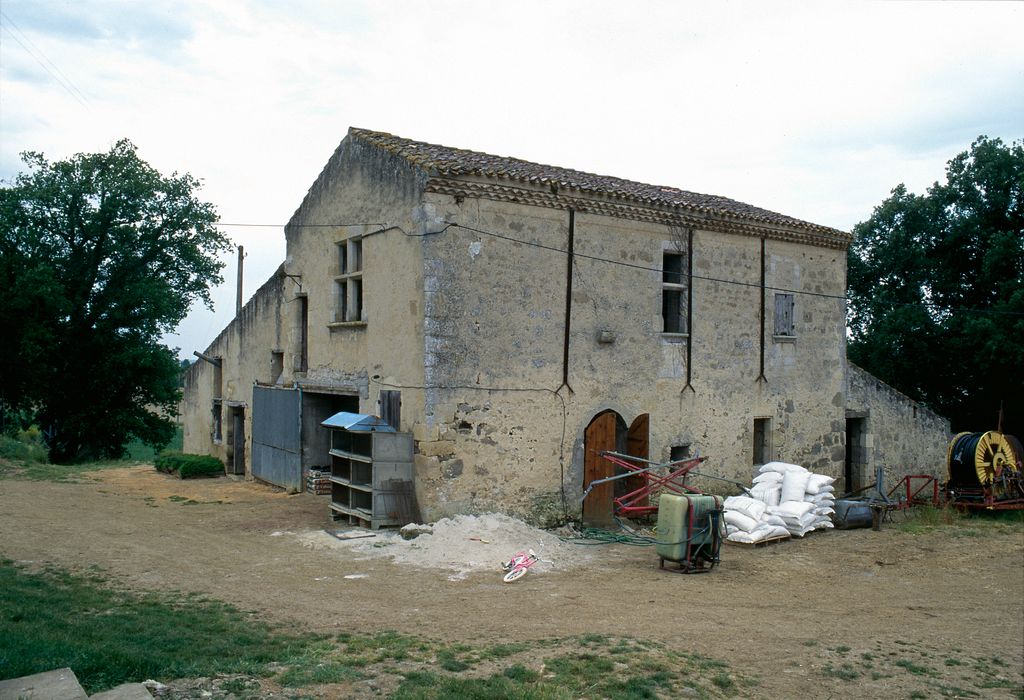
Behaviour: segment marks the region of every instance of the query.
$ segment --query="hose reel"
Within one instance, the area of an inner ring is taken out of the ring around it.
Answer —
[[[1005,477],[1015,477],[1020,468],[1021,450],[1020,442],[1014,437],[1005,435],[997,431],[989,431],[982,433],[961,432],[953,438],[949,445],[947,452],[948,476],[950,485],[971,488],[986,487]]]

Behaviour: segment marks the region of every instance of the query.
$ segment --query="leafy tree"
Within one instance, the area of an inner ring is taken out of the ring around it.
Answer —
[[[105,153],[76,155],[67,160],[50,163],[39,153],[21,154],[28,169],[0,187],[0,324],[5,340],[0,359],[0,390],[6,410],[27,412],[43,429],[55,462],[121,456],[126,443],[135,437],[159,448],[173,435],[173,423],[163,415],[174,415],[179,395],[179,363],[173,351],[158,342],[162,334],[174,329],[197,298],[211,306],[210,287],[222,280],[217,254],[230,248],[228,239],[214,227],[217,216],[213,206],[194,197],[200,183],[188,174],[165,177],[140,159],[132,142],[121,140]]]
[[[848,257],[850,360],[952,420],[954,430],[986,430],[995,427],[1001,400],[1005,407],[1004,431],[1020,435],[1024,416],[1024,141],[1006,145],[1001,140],[981,137],[947,164],[946,183],[935,182],[922,196],[909,193],[901,183],[874,211],[872,217],[854,228],[855,240]]]

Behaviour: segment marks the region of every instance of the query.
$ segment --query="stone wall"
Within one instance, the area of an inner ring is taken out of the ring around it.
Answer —
[[[580,512],[586,425],[603,410],[614,409],[628,426],[640,414],[650,415],[650,458],[667,461],[673,446],[686,445],[710,459],[703,469],[715,475],[749,481],[753,471],[753,419],[770,419],[770,455],[838,476],[843,468],[843,362],[845,257],[842,251],[773,240],[766,241],[766,306],[763,378],[761,374],[760,306],[761,242],[759,238],[698,230],[694,232],[693,326],[688,338],[662,334],[662,254],[687,243],[684,233],[664,225],[582,213],[575,214],[568,367],[563,367],[566,320],[566,276],[569,211],[510,203],[429,195],[427,205],[439,222],[457,222],[467,228],[453,228],[425,242],[425,397],[421,414],[409,413],[418,440],[417,479],[427,517],[500,509],[536,519],[554,503],[574,516]],[[772,333],[775,289],[797,291],[795,338],[776,338]],[[702,484],[718,492],[731,488],[716,481]],[[687,385],[687,344],[692,364]]]
[[[183,398],[183,448],[185,452],[214,455],[226,462],[233,458],[229,437],[231,408],[243,410],[245,421],[246,451],[243,456],[246,469],[250,469],[252,388],[255,382],[272,383],[282,377],[275,377],[274,353],[283,353],[286,319],[283,287],[284,281],[279,268],[257,291],[243,307],[240,313],[203,352],[207,357],[218,358],[222,364],[219,369],[202,358],[193,363],[185,375]],[[212,434],[214,402],[219,397],[222,420],[221,439],[215,440]]]
[[[847,364],[847,418],[861,423],[863,434],[859,446],[863,451],[864,474],[852,474],[851,490],[873,483],[875,469],[880,466],[884,467],[886,483],[890,488],[907,474],[927,474],[945,480],[947,447],[951,436],[949,421],[926,408],[852,363]]]

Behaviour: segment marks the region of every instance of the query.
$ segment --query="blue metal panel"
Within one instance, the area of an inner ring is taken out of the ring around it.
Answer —
[[[253,387],[252,446],[252,475],[256,478],[281,487],[302,490],[301,441],[301,395],[299,391],[262,387]]]
[[[353,432],[384,432],[393,433],[397,431],[381,418],[369,415],[346,412],[338,412],[321,423],[323,427],[344,429]]]

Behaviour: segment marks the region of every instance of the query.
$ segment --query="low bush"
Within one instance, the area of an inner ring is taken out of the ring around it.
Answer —
[[[13,435],[0,434],[0,457],[13,460],[42,463],[48,462],[48,451],[43,441],[41,433],[37,427],[33,426],[25,430],[18,431]]]
[[[224,468],[223,464],[218,458],[207,455],[186,454],[178,452],[164,452],[155,458],[155,466],[157,470],[168,473],[176,473],[181,479],[200,476],[210,476],[223,474]]]

